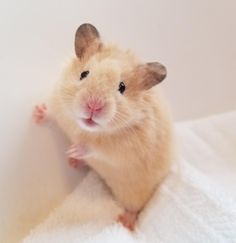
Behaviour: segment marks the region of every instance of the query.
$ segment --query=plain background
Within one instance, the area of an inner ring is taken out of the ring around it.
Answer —
[[[71,191],[78,181],[78,172],[70,168],[66,162],[65,151],[68,144],[60,133],[48,126],[38,127],[31,122],[31,114],[33,106],[44,99],[58,76],[65,60],[73,53],[74,32],[79,25],[85,22],[89,22],[95,24],[105,40],[117,42],[123,47],[135,50],[144,61],[160,61],[168,67],[168,77],[162,85],[170,102],[175,120],[182,120],[196,118],[215,113],[236,109],[236,82],[235,78],[236,66],[236,2],[232,0],[181,0],[177,1],[165,0],[116,0],[85,1],[75,0],[65,1],[47,0],[0,0],[0,128],[1,139],[0,166],[0,242],[14,243],[25,235],[31,227],[41,221],[51,209],[60,203],[66,194]]]

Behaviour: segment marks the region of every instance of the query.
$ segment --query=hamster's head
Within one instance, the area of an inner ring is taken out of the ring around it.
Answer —
[[[145,101],[145,94],[155,85],[161,82],[166,77],[166,68],[158,62],[142,63],[129,51],[123,51],[113,45],[107,45],[102,42],[96,28],[90,24],[83,24],[77,30],[75,36],[75,56],[68,68],[60,86],[60,100],[69,118],[74,120],[82,129],[91,132],[113,132],[128,128],[141,121],[145,118],[146,113],[145,108],[148,104]]]

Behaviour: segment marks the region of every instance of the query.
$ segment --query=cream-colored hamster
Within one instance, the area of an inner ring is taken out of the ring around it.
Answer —
[[[123,51],[113,45],[108,45],[103,43],[96,28],[90,24],[83,24],[77,29],[75,37],[75,54],[56,86],[48,105],[49,112],[53,118],[70,139],[73,145],[68,152],[70,157],[77,161],[85,160],[88,165],[98,173],[110,189],[116,199],[124,208],[124,213],[117,218],[123,225],[132,230],[138,214],[149,200],[155,189],[166,175],[169,169],[172,151],[172,128],[167,109],[156,89],[152,89],[166,77],[166,68],[158,62],[142,63],[129,51]],[[46,107],[37,107],[35,114],[37,122],[43,119]]]

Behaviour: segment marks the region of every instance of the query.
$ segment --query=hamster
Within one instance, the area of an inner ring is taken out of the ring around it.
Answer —
[[[48,112],[71,141],[72,145],[68,151],[68,156],[72,159],[74,166],[82,161],[86,161],[87,165],[98,173],[110,189],[114,197],[124,209],[123,213],[116,219],[126,227],[133,231],[139,213],[147,203],[156,188],[167,174],[171,165],[172,149],[172,122],[166,105],[159,93],[158,89],[153,87],[159,84],[166,76],[166,68],[158,62],[143,63],[130,51],[124,51],[114,45],[106,44],[101,40],[98,30],[92,24],[82,24],[77,30],[75,36],[75,56],[71,59],[62,76],[56,85],[47,105],[37,106],[34,113],[35,119],[38,123],[43,120]]]

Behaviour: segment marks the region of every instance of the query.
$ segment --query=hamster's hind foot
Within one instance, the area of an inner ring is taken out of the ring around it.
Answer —
[[[120,223],[125,227],[131,231],[134,231],[136,220],[137,222],[137,216],[138,216],[137,212],[131,212],[127,210],[125,212],[118,216],[117,221],[118,222]]]

